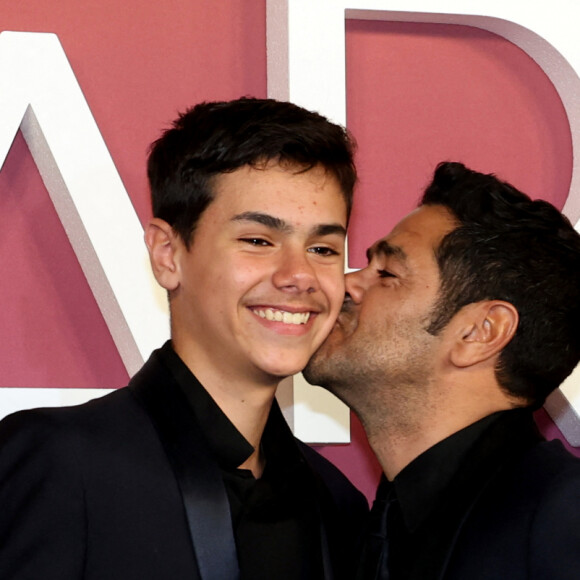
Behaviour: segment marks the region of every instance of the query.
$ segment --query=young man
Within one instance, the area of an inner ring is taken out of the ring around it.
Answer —
[[[371,527],[359,575],[363,579],[470,580],[559,580],[577,578],[580,570],[580,461],[566,452],[560,442],[545,442],[535,427],[532,413],[578,364],[580,353],[580,237],[564,216],[546,201],[533,201],[506,183],[468,169],[456,162],[439,165],[418,209],[401,221],[391,233],[370,247],[368,267],[347,277],[347,298],[335,328],[304,372],[309,381],[329,388],[354,409],[385,472],[372,511]]]
[[[152,146],[148,164],[154,216],[144,233],[155,277],[168,293],[171,316],[171,341],[155,352],[127,388],[80,407],[26,411],[9,417],[0,424],[0,576],[3,580],[146,579],[256,580],[351,577],[360,525],[365,513],[365,500],[332,465],[293,438],[273,397],[279,380],[301,370],[333,326],[344,295],[344,240],[356,176],[348,133],[322,117],[291,104],[268,100],[242,99],[234,102],[202,103],[181,116]]]

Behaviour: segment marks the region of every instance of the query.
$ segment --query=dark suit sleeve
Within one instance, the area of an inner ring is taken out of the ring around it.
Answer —
[[[0,579],[5,580],[73,580],[82,578],[86,529],[82,480],[75,441],[59,423],[50,411],[26,411],[9,416],[0,423]]]
[[[534,580],[577,580],[580,576],[580,469],[575,464],[572,469],[563,472],[551,484],[546,490],[535,514],[531,532],[529,551],[529,579]]]

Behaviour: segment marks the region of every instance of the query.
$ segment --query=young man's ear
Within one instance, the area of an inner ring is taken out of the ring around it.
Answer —
[[[149,253],[150,260],[153,273],[158,283],[168,291],[174,291],[179,285],[180,277],[179,264],[177,259],[177,254],[180,250],[179,238],[170,225],[166,222],[158,218],[153,218],[146,227],[144,237]]]
[[[517,310],[511,303],[498,300],[487,300],[468,305],[458,313],[462,323],[458,328],[451,351],[451,362],[458,367],[467,367],[487,360],[499,354],[512,339],[517,329],[519,318]]]

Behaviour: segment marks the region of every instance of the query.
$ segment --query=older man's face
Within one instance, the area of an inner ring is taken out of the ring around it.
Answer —
[[[346,281],[347,298],[337,322],[328,338],[312,358],[304,373],[309,382],[324,386],[355,407],[362,399],[371,400],[374,391],[419,385],[426,380],[436,362],[436,350],[441,338],[430,335],[426,329],[437,298],[440,283],[435,251],[443,237],[457,225],[450,213],[442,206],[422,206],[402,220],[389,235],[375,243],[368,251],[368,267],[348,275]]]

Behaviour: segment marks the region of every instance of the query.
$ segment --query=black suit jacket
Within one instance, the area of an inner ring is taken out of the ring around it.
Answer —
[[[33,410],[17,413],[0,422],[0,579],[5,580],[196,580],[236,580],[238,572],[228,503],[219,469],[210,454],[183,393],[155,353],[127,387],[78,407]],[[315,472],[313,491],[319,497],[321,534],[327,578],[342,578],[353,562],[366,502],[341,473],[313,451],[297,442]]]
[[[411,576],[413,580],[576,580],[580,577],[580,460],[567,452],[559,441],[547,442],[542,439],[534,425],[531,412],[524,410],[507,413],[480,437],[422,528],[418,543],[421,554],[417,560]]]

